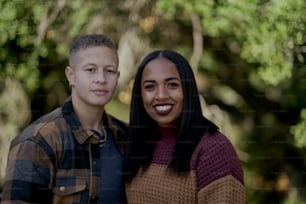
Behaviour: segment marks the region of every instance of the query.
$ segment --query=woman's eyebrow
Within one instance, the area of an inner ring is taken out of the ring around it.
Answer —
[[[171,77],[167,78],[163,81],[167,81],[176,80],[180,81],[181,80],[177,77]],[[148,80],[144,80],[143,83],[153,83],[157,80],[146,79]]]
[[[145,80],[144,79],[143,84],[146,83],[154,83],[156,81],[154,80]]]
[[[165,81],[175,80],[179,80],[180,82],[180,78],[176,77],[168,77],[170,78],[166,78]]]

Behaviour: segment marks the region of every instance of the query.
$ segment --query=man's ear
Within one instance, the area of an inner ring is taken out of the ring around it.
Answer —
[[[71,87],[75,85],[75,79],[74,70],[69,66],[68,65],[65,69],[65,73],[66,77],[69,82],[69,86],[71,86]]]

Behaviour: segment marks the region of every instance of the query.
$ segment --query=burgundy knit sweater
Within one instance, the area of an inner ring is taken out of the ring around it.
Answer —
[[[126,186],[127,199],[129,204],[177,204],[181,203],[188,204],[198,203],[213,204],[245,204],[245,189],[243,179],[243,171],[238,157],[231,143],[225,136],[218,132],[213,135],[206,133],[202,138],[195,150],[192,156],[190,164],[191,170],[187,175],[179,175],[169,171],[167,167],[171,160],[176,138],[173,129],[162,128],[161,131],[162,136],[154,151],[153,161],[149,168],[145,171],[140,170],[132,182]]]

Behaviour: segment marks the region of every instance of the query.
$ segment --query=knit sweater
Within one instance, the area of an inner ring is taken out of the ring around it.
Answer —
[[[176,139],[173,130],[164,128],[161,132],[162,135],[160,140],[154,149],[153,160],[149,168],[145,171],[140,170],[132,182],[126,186],[126,190],[128,203],[135,204],[150,204],[154,203],[159,204],[177,204],[182,203],[190,204],[194,203],[217,204],[241,204],[245,203],[245,190],[243,178],[243,173],[241,165],[233,146],[227,138],[219,132],[214,134],[206,133],[201,139],[192,156],[190,163],[190,172],[186,175],[182,175],[176,174],[170,171],[166,166],[170,163]]]

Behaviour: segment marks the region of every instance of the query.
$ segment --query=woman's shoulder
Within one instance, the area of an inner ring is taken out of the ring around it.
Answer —
[[[196,174],[197,174],[199,179],[198,183],[200,188],[207,185],[212,182],[224,177],[228,176],[232,176],[238,180],[243,184],[243,173],[241,164],[238,156],[234,147],[229,139],[225,135],[220,132],[211,133],[207,132],[203,136],[193,154],[191,161],[191,169],[195,170]]]
[[[232,146],[232,144],[230,140],[222,133],[218,131],[212,132],[206,131],[204,135],[202,137],[198,145],[198,148],[218,147]]]
[[[231,141],[225,135],[218,131],[212,133],[210,132],[206,132],[202,137],[193,154],[193,157],[199,157],[203,156],[206,158],[210,158],[221,159],[225,157],[235,157],[237,156],[236,151]]]

